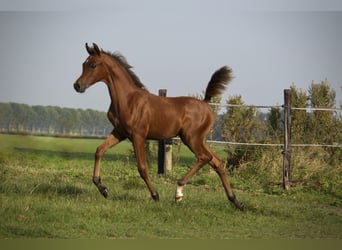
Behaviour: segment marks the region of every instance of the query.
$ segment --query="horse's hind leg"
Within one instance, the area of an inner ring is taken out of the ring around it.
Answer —
[[[244,210],[244,206],[243,203],[239,202],[236,197],[231,188],[229,181],[227,177],[223,166],[223,162],[213,153],[212,154],[213,158],[212,159],[209,163],[213,168],[219,176],[221,180],[223,186],[225,190],[226,194],[228,198],[235,206],[241,210]]]
[[[194,167],[190,169],[190,171],[186,173],[186,174],[182,179],[178,180],[177,185],[176,193],[175,196],[175,200],[176,202],[180,202],[183,198],[183,189],[186,184],[191,177],[208,162],[200,159],[198,159],[198,160]]]
[[[194,140],[188,142],[183,139],[183,141],[195,154],[197,158],[197,162],[196,163],[186,174],[182,179],[178,180],[177,185],[176,193],[175,196],[175,200],[176,202],[180,202],[182,200],[183,196],[183,188],[185,185],[194,174],[206,164],[209,163],[212,158],[212,157],[209,151],[207,150],[202,142],[197,143],[198,141],[195,142]]]
[[[194,167],[181,179],[178,181],[177,186],[175,198],[176,202],[182,201],[183,195],[183,188],[190,178],[200,169],[208,162],[213,168],[219,176],[228,198],[235,206],[241,210],[244,210],[244,205],[238,201],[235,195],[232,190],[224,169],[222,161],[213,153],[209,150],[203,141],[199,141],[193,138],[187,141],[183,137],[183,142],[194,152],[198,160]]]
[[[104,153],[110,148],[114,146],[120,142],[121,141],[118,137],[117,135],[116,137],[113,131],[106,139],[97,149],[95,155],[95,160],[93,176],[93,182],[97,187],[101,194],[106,198],[108,197],[108,189],[104,186],[102,185],[100,175],[100,162]]]

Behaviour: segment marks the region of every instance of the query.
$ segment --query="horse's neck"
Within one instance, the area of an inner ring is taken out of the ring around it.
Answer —
[[[118,72],[114,72],[111,70],[109,70],[110,74],[108,75],[108,79],[105,81],[108,87],[109,92],[111,100],[111,107],[116,116],[120,114],[120,109],[125,108],[127,107],[128,103],[128,99],[131,94],[136,91],[137,91],[137,88],[132,81],[127,72],[118,65],[116,65],[117,69],[115,70],[121,70]],[[109,65],[109,68],[111,69],[115,68],[113,66]]]

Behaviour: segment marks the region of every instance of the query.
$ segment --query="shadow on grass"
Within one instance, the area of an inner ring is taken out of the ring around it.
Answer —
[[[8,237],[21,237],[40,238],[55,238],[56,236],[47,231],[43,229],[28,227],[29,226],[24,227],[21,225],[10,225],[6,226],[6,232]]]
[[[112,197],[110,199],[114,201],[128,202],[132,202],[131,203],[144,201],[144,199],[140,197],[129,192],[125,192],[121,193],[112,193]],[[145,198],[148,199],[149,197]]]
[[[13,148],[19,153],[34,155],[49,157],[53,158],[60,158],[68,160],[94,160],[95,151],[92,153],[78,152],[58,151],[51,150],[37,149],[18,147]],[[127,159],[127,155],[125,154],[120,154],[108,155],[104,154],[104,159],[108,158],[108,157],[112,158],[113,156],[114,160],[117,160],[126,161]]]
[[[30,192],[32,194],[36,193],[34,194],[53,195],[61,196],[76,197],[89,192],[86,189],[69,184],[62,185],[58,185],[48,184],[45,183],[38,186]]]

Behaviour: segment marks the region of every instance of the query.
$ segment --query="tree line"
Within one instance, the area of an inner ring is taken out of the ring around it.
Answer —
[[[40,106],[42,105],[30,106],[25,104],[13,103],[0,103],[0,132],[5,133],[34,134],[42,135],[77,136],[89,136],[100,137],[108,135],[112,131],[113,127],[108,120],[106,113],[89,109],[85,110],[80,109],[64,108],[52,106]]]

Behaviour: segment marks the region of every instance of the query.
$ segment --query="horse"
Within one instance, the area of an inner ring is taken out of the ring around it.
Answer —
[[[111,102],[107,116],[114,128],[105,140],[96,148],[93,176],[93,182],[104,197],[108,198],[108,188],[101,184],[100,167],[101,158],[108,149],[127,139],[132,142],[136,158],[138,171],[147,186],[153,200],[159,201],[159,194],[155,189],[149,177],[146,161],[145,143],[147,139],[154,140],[166,139],[179,136],[182,141],[195,155],[197,159],[195,164],[177,183],[174,201],[179,202],[183,199],[183,189],[191,177],[206,164],[210,165],[216,172],[220,178],[227,197],[238,209],[243,210],[245,205],[239,201],[233,192],[225,172],[223,161],[206,145],[205,139],[213,124],[214,118],[209,103],[213,97],[222,93],[233,78],[231,68],[224,66],[214,72],[207,86],[203,101],[190,97],[163,97],[155,95],[149,92],[139,78],[132,70],[132,66],[127,62],[126,58],[117,52],[107,52],[99,48],[97,44],[93,43],[93,47],[89,47],[86,42],[85,46],[89,55],[82,65],[82,73],[73,85],[74,89],[81,94],[88,88],[99,81],[106,84],[111,98]]]

